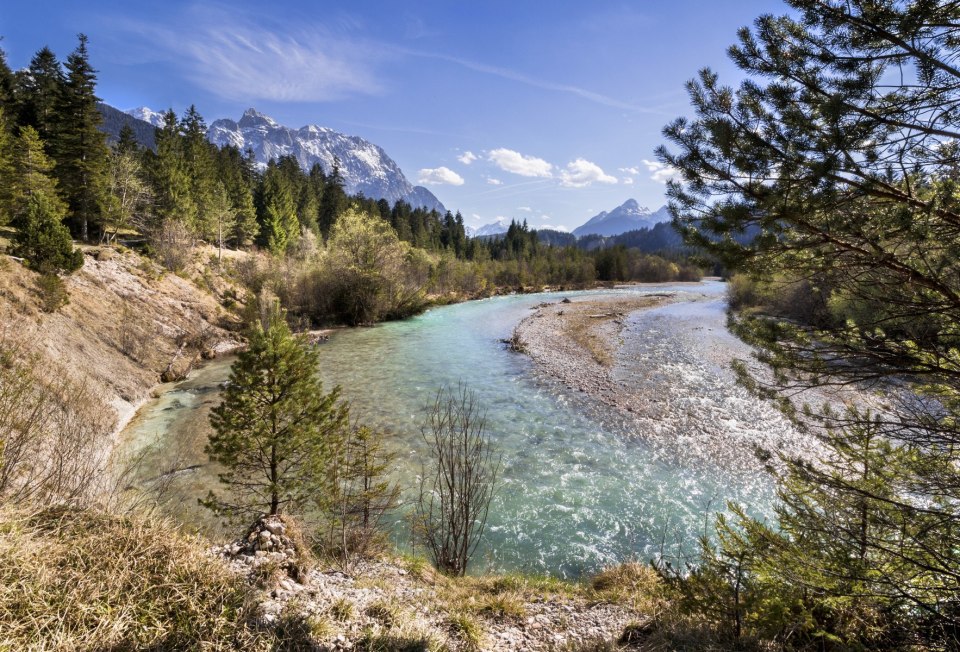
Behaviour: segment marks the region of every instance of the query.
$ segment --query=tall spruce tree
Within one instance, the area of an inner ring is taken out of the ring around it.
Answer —
[[[66,82],[63,70],[53,51],[45,46],[35,54],[27,68],[16,73],[15,100],[18,114],[16,120],[19,124],[33,127],[45,142],[49,152],[57,135],[61,104]]]
[[[156,154],[152,159],[151,169],[152,183],[156,197],[157,215],[162,220],[171,220],[184,225],[194,224],[197,210],[192,195],[189,171],[185,158],[183,138],[180,129],[180,123],[172,109],[164,113],[164,126],[156,128],[155,137],[157,148]]]
[[[250,517],[260,513],[275,514],[297,510],[325,488],[330,455],[349,425],[348,407],[339,399],[339,386],[326,394],[317,376],[318,354],[305,340],[292,335],[277,305],[263,321],[254,324],[249,334],[249,345],[232,366],[230,378],[221,403],[210,413],[213,430],[206,450],[211,459],[226,468],[219,477],[228,494],[222,496],[212,492],[203,504],[221,513]]]
[[[218,222],[214,209],[219,207],[219,199],[216,195],[216,181],[212,145],[206,140],[206,123],[193,104],[185,112],[181,122],[183,153],[185,168],[190,181],[190,193],[193,203],[196,208],[190,228],[201,238],[212,240],[216,238]]]
[[[960,452],[960,195],[957,191],[957,144],[960,140],[960,72],[955,64],[960,7],[954,3],[851,0],[789,0],[794,17],[761,16],[729,53],[748,78],[735,89],[721,85],[716,74],[706,69],[688,87],[696,117],[676,119],[663,132],[677,150],[659,149],[660,160],[680,172],[668,188],[676,224],[690,243],[707,249],[731,267],[760,279],[783,278],[808,282],[811,311],[788,322],[757,313],[737,315],[732,326],[776,372],[764,383],[741,370],[742,379],[759,393],[778,399],[790,415],[806,426],[827,425],[826,445],[852,462],[853,451],[840,447],[835,434],[850,429],[878,428],[892,451],[872,458],[873,473],[896,480],[890,493],[852,485],[820,508],[831,523],[827,539],[845,549],[833,558],[844,560],[845,573],[865,564],[866,589],[898,608],[895,624],[910,623],[921,645],[955,645],[960,627]],[[877,382],[894,376],[899,381],[885,386],[889,401],[877,424],[863,418],[802,411],[788,400],[786,392],[811,386]],[[861,538],[845,536],[845,518],[868,498],[875,516],[902,525],[894,532],[867,528]],[[845,592],[822,579],[814,590],[827,601]],[[801,495],[788,487],[787,505]],[[825,486],[830,478],[813,475],[816,484]],[[794,549],[815,559],[818,550]]]
[[[109,166],[109,152],[105,135],[99,128],[103,119],[97,107],[98,98],[95,93],[96,71],[90,66],[86,35],[80,33],[78,47],[69,55],[65,64],[67,76],[57,113],[59,123],[53,148],[57,166],[56,170],[63,194],[69,206],[71,220],[80,238],[89,242],[91,226],[97,226],[101,217],[100,207],[105,199]]]

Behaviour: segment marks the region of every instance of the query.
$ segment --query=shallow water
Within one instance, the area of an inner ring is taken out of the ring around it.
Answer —
[[[421,447],[419,426],[438,387],[466,382],[487,412],[487,429],[503,453],[502,484],[491,509],[488,531],[473,570],[512,570],[578,576],[614,562],[693,549],[708,515],[734,500],[759,516],[768,513],[774,493],[752,452],[755,444],[790,447],[799,438],[772,408],[756,401],[735,385],[728,365],[731,355],[746,356],[749,352],[725,330],[721,282],[695,285],[631,287],[614,292],[679,292],[683,301],[630,316],[623,333],[623,344],[614,369],[615,377],[649,399],[649,410],[638,416],[610,410],[540,374],[527,357],[510,352],[501,342],[536,303],[584,293],[501,297],[439,308],[405,321],[339,332],[319,348],[325,389],[340,384],[354,416],[387,432],[390,447],[400,454],[396,477],[412,487],[419,469]],[[154,478],[165,470],[205,462],[202,451],[208,409],[216,402],[217,384],[227,377],[229,359],[214,361],[185,382],[170,388],[125,430],[130,451],[156,442],[160,451],[145,463],[141,478]],[[188,520],[205,518],[195,505],[214,479],[214,470],[208,467],[176,475],[173,485],[177,515]],[[401,521],[395,528],[396,543],[405,546],[409,538]]]

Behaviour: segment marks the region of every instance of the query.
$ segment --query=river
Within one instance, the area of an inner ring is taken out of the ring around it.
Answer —
[[[774,484],[754,455],[757,444],[779,449],[803,448],[803,441],[772,407],[753,398],[736,385],[728,361],[749,355],[748,349],[726,331],[722,283],[710,281],[699,284],[638,286],[602,292],[677,292],[678,302],[634,314],[627,320],[614,369],[615,378],[652,397],[648,413],[630,415],[602,406],[540,374],[527,357],[511,352],[501,342],[535,304],[595,292],[506,296],[433,309],[417,317],[367,328],[339,331],[319,347],[325,389],[339,383],[355,417],[388,433],[389,446],[400,454],[395,476],[409,488],[414,484],[420,461],[419,425],[438,387],[466,382],[487,412],[487,429],[503,454],[502,484],[491,508],[488,531],[472,569],[479,572],[511,570],[576,577],[616,562],[692,551],[711,515],[733,500],[760,517],[770,514]],[[214,485],[215,474],[202,452],[209,409],[218,402],[218,386],[228,375],[230,358],[212,362],[181,383],[165,386],[157,399],[146,406],[123,432],[126,451],[143,457],[136,483],[152,482],[169,469],[188,469],[170,476],[167,509],[189,525],[210,528],[210,519],[195,502]],[[402,519],[394,527],[396,544],[405,548],[410,539]]]

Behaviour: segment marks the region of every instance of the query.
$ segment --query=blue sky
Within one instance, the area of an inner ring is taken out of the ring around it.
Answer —
[[[237,118],[251,106],[294,128],[313,123],[363,137],[383,147],[413,182],[428,186],[451,210],[460,209],[469,225],[480,226],[500,217],[526,219],[534,226],[574,228],[593,215],[633,198],[654,210],[664,203],[665,170],[658,169],[653,152],[664,124],[689,111],[683,83],[707,65],[731,83],[740,78],[724,52],[736,39],[736,31],[762,13],[784,13],[786,6],[773,0],[690,0],[614,2],[386,1],[179,2],[13,0],[0,9],[0,34],[12,68],[24,67],[38,48],[48,44],[63,61],[75,45],[78,31],[89,35],[92,64],[99,70],[98,95],[117,108],[183,109],[194,103],[209,122],[221,117]]]

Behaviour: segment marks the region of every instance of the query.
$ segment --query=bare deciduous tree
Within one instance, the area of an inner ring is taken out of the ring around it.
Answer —
[[[365,426],[356,426],[346,432],[333,455],[330,472],[331,490],[324,498],[325,508],[329,516],[329,551],[338,558],[344,571],[349,572],[358,560],[366,557],[385,541],[385,517],[399,502],[401,490],[399,485],[387,476],[396,459],[397,454],[383,450],[382,434]]]
[[[427,460],[421,471],[418,501],[416,507],[419,532],[438,569],[453,576],[462,576],[482,537],[498,478],[502,459],[485,432],[485,414],[478,405],[475,394],[460,383],[456,390],[445,388],[439,389],[421,433],[427,448]]]

